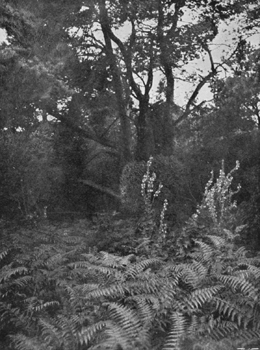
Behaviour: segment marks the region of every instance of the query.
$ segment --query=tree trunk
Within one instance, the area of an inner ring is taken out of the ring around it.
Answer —
[[[174,79],[171,65],[166,62],[162,62],[164,63],[164,69],[167,83],[166,90],[166,103],[165,108],[163,112],[163,138],[161,143],[162,143],[163,154],[166,155],[171,155],[173,152],[173,139],[174,135],[173,116],[174,89]]]
[[[116,58],[113,51],[110,35],[110,27],[108,19],[108,16],[104,0],[99,0],[100,16],[100,21],[105,43],[107,56],[109,60],[111,70],[113,78],[113,84],[117,101],[118,106],[118,110],[120,117],[120,130],[121,134],[120,141],[120,146],[121,160],[123,164],[128,163],[131,159],[131,130],[130,121],[127,114],[126,102],[124,96],[124,90],[123,85],[121,79],[120,70],[117,64]]]
[[[162,154],[169,155],[173,153],[173,138],[174,134],[173,117],[172,108],[173,110],[174,94],[174,78],[172,70],[173,64],[169,58],[170,56],[170,50],[168,46],[168,42],[169,38],[173,36],[176,29],[178,18],[178,14],[179,8],[183,5],[181,4],[175,6],[175,13],[174,20],[170,29],[168,30],[165,36],[164,29],[164,21],[163,2],[160,0],[158,0],[158,20],[157,31],[158,39],[160,50],[160,58],[161,64],[163,68],[167,83],[166,88],[166,102],[165,107],[163,110],[163,116],[161,116],[162,122],[163,135],[162,139],[160,143],[162,146]]]
[[[149,98],[150,97],[146,96],[139,101],[139,114],[136,121],[136,125],[137,139],[135,159],[138,161],[143,161],[141,160],[147,161],[150,156],[154,154],[154,141],[152,129],[151,124],[149,118]]]

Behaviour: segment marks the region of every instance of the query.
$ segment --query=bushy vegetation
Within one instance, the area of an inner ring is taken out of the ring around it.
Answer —
[[[0,0],[0,344],[0,349],[9,350],[165,349],[198,350],[235,349],[239,346],[259,347],[260,153],[260,46],[256,39],[259,34],[260,1],[150,0]]]
[[[104,218],[91,227],[84,221],[77,225],[57,226],[46,222],[33,229],[4,229],[1,235],[2,244],[0,280],[1,348],[22,350],[39,349],[61,350],[96,349],[186,349],[235,349],[239,346],[259,346],[260,328],[260,259],[242,246],[239,237],[245,226],[241,226],[237,217],[237,206],[233,199],[235,191],[231,190],[233,175],[239,164],[227,175],[222,168],[216,180],[212,177],[207,184],[202,202],[180,232],[171,231],[165,220],[167,205],[165,201],[158,221],[153,210],[153,204],[161,194],[162,185],[155,186],[155,173],[151,172],[151,158],[140,187],[145,209],[142,219],[137,223],[116,219],[113,224]],[[96,248],[103,235],[111,234],[110,252]],[[116,229],[121,235],[119,242],[128,244],[128,254],[113,242]],[[114,232],[108,230],[113,226]],[[126,231],[127,226],[132,233]]]

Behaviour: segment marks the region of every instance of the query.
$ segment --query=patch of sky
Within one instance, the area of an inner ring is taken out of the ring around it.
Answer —
[[[7,40],[7,34],[5,29],[1,28],[0,29],[0,45],[2,42],[6,42]]]

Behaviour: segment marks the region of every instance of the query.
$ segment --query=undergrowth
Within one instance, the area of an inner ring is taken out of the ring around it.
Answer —
[[[91,248],[88,232],[83,235],[64,228],[59,229],[47,224],[39,228],[1,233],[2,247],[0,254],[0,315],[1,349],[30,350],[90,350],[104,349],[171,350],[176,349],[199,350],[235,349],[240,346],[259,346],[260,330],[260,258],[253,256],[239,244],[239,234],[245,228],[236,220],[236,205],[232,200],[233,193],[230,189],[233,171],[226,175],[223,168],[216,182],[210,180],[206,187],[203,202],[178,236],[167,228],[164,215],[168,205],[163,206],[159,222],[153,218],[153,202],[160,193],[160,188],[153,188],[154,175],[149,173],[149,164],[142,184],[142,192],[146,207],[145,218],[138,223],[131,252],[121,255]]]

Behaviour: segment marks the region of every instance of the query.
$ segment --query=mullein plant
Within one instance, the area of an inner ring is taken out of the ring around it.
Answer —
[[[141,186],[141,193],[144,203],[144,214],[142,218],[141,227],[141,236],[139,242],[141,241],[140,247],[145,248],[147,255],[153,255],[158,252],[162,250],[162,246],[165,242],[167,233],[167,225],[165,221],[165,214],[167,210],[168,202],[165,198],[163,205],[160,215],[159,223],[157,223],[157,220],[154,207],[154,203],[157,198],[161,193],[163,186],[161,182],[157,187],[156,182],[156,173],[151,171],[151,167],[153,159],[153,157],[150,157],[147,163],[147,168],[145,173],[142,179]]]
[[[178,237],[175,237],[176,241],[174,252],[176,252],[181,259],[189,253],[194,245],[194,241],[203,240],[210,235],[214,235],[232,241],[236,238],[245,225],[238,225],[237,209],[238,209],[236,201],[234,200],[234,196],[241,188],[239,184],[235,190],[230,189],[234,178],[234,173],[238,170],[240,165],[237,160],[235,167],[230,172],[226,174],[224,168],[224,161],[222,161],[222,166],[220,170],[219,175],[215,181],[213,171],[211,172],[211,176],[205,187],[204,195],[201,203],[197,208],[196,212],[192,216],[187,222]]]
[[[196,222],[208,225],[212,228],[214,228],[215,233],[220,234],[228,230],[230,231],[234,228],[236,221],[237,204],[235,200],[233,200],[235,194],[239,192],[241,187],[239,184],[234,192],[231,188],[231,185],[233,181],[233,174],[238,170],[240,166],[239,161],[236,162],[236,166],[227,174],[225,174],[224,165],[224,161],[222,161],[222,168],[220,169],[219,176],[214,183],[214,174],[212,170],[211,177],[206,185],[203,199],[201,205],[199,205],[195,214],[193,214],[192,219]]]

